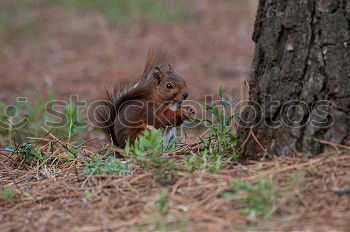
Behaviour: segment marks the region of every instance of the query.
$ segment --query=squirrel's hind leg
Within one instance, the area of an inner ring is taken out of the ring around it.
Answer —
[[[130,142],[133,143],[138,136],[142,134],[145,130],[150,130],[154,129],[154,127],[150,125],[146,124],[143,125],[143,126],[136,128],[130,129]]]

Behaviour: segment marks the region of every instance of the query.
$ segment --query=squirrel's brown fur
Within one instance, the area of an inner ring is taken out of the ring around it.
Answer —
[[[107,91],[107,95],[104,101],[104,107],[98,111],[97,116],[99,125],[118,147],[124,147],[126,139],[134,140],[142,131],[151,127],[157,128],[172,127],[180,125],[184,120],[189,118],[194,112],[192,108],[188,107],[181,107],[181,103],[188,96],[185,81],[179,76],[174,73],[170,65],[165,50],[155,46],[149,49],[143,73],[138,79],[131,84],[121,87],[117,85],[111,93]],[[170,107],[173,103],[177,105],[181,108],[175,110]],[[171,84],[171,88],[167,88],[169,84]]]

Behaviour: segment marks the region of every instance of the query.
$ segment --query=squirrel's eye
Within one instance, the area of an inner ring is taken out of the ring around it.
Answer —
[[[170,83],[167,83],[166,86],[167,89],[172,89],[173,87],[174,86]]]

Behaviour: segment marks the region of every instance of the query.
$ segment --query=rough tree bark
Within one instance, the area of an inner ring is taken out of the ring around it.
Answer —
[[[239,143],[244,144],[242,151],[244,155],[255,156],[263,150],[253,138],[246,140],[251,130],[269,154],[278,155],[288,155],[297,151],[309,155],[313,155],[327,151],[333,148],[315,140],[323,140],[330,141],[337,144],[349,144],[350,134],[350,0],[260,0],[257,12],[253,40],[256,44],[255,54],[252,66],[249,95],[250,102],[241,113],[238,131]]]

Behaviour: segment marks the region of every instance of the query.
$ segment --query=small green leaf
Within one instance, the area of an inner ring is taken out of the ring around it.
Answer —
[[[9,151],[12,152],[16,150],[17,148],[14,146],[5,146],[4,149],[5,151]]]
[[[220,85],[219,92],[219,96],[222,100],[223,98],[223,90],[221,86]]]
[[[5,200],[9,200],[15,196],[16,194],[16,192],[10,187],[6,187],[1,191],[0,192],[0,197],[4,199]]]
[[[215,159],[215,163],[211,170],[214,174],[215,173],[220,169],[222,161],[220,156],[217,156],[216,161]]]
[[[93,193],[87,190],[84,192],[85,198],[88,202],[92,202],[93,198]]]

